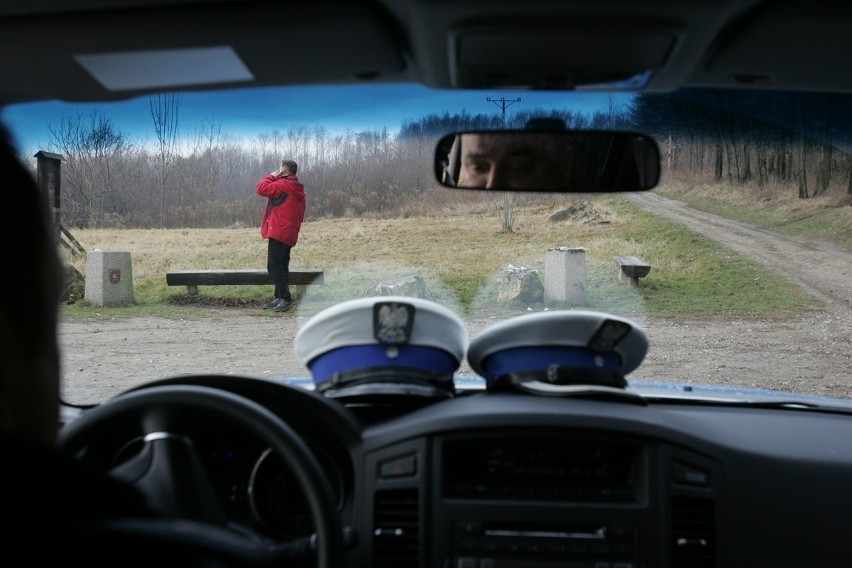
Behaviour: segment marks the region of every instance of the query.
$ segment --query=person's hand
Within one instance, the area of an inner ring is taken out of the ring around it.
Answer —
[[[283,177],[284,172],[283,168],[279,168],[279,169],[272,172],[271,171],[271,175],[277,178],[279,178]]]

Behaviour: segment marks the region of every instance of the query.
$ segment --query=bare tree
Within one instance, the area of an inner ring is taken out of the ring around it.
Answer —
[[[63,174],[63,188],[66,194],[64,215],[72,225],[81,227],[96,226],[107,212],[107,201],[114,203],[120,200],[120,186],[116,172],[121,168],[131,148],[124,134],[117,130],[111,120],[96,110],[86,114],[80,113],[74,116],[63,115],[58,125],[48,124],[55,149],[66,158]]]
[[[158,143],[159,180],[160,184],[160,223],[162,227],[166,227],[166,206],[167,180],[171,166],[175,157],[178,138],[178,117],[179,99],[175,93],[163,93],[151,97],[149,101],[150,110]]]
[[[516,200],[515,195],[511,192],[504,192],[503,194],[502,205],[498,208],[500,212],[501,226],[500,233],[510,233],[514,232],[514,224],[516,216]]]
[[[501,228],[500,233],[510,233],[514,232],[514,224],[516,216],[516,205],[514,197],[509,191],[503,194],[502,206],[500,210]],[[505,128],[507,122],[506,113],[507,107],[516,102],[520,102],[521,98],[507,100],[503,97],[500,99],[491,99],[489,96],[486,100],[493,103],[501,108],[501,127]]]
[[[202,155],[203,155],[203,165],[202,172],[203,188],[209,197],[214,197],[217,189],[219,174],[219,165],[218,152],[220,148],[221,132],[221,123],[216,123],[212,117],[205,121],[204,129],[201,133],[204,143]]]
[[[272,153],[275,160],[276,167],[282,158],[281,154],[284,141],[284,136],[278,129],[274,129],[271,134],[272,149]]]

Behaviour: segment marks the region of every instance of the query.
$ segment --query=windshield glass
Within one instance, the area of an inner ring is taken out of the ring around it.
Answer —
[[[694,90],[668,95],[447,91],[397,85],[291,88],[160,95],[107,104],[37,103],[5,107],[3,117],[53,205],[69,279],[60,328],[64,400],[73,404],[94,404],[149,380],[190,373],[234,374],[293,380],[311,387],[310,372],[293,350],[294,335],[312,315],[340,301],[372,295],[412,295],[440,302],[463,318],[471,338],[495,323],[519,314],[565,309],[599,310],[630,319],[647,330],[650,347],[642,364],[626,378],[631,386],[686,385],[716,389],[757,389],[848,398],[852,390],[841,378],[852,376],[852,144],[852,97],[836,95]],[[433,160],[438,141],[449,133],[523,128],[537,118],[558,119],[567,129],[637,131],[655,138],[661,156],[659,187],[634,193],[522,193],[446,188],[437,180]],[[296,163],[287,173],[304,186],[305,216],[290,255],[292,303],[286,310],[264,309],[276,292],[266,281],[234,281],[233,271],[266,273],[268,247],[261,230],[268,199],[256,191],[260,180],[284,167],[282,160]],[[476,384],[477,376],[465,362],[457,375],[458,382]],[[186,276],[185,272],[212,271],[221,276]]]

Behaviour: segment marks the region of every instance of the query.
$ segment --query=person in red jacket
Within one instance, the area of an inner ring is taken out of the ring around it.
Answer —
[[[267,270],[275,286],[274,298],[262,308],[281,312],[289,310],[292,305],[292,298],[289,288],[289,273],[290,251],[297,242],[306,206],[304,186],[297,178],[297,162],[290,160],[282,160],[280,168],[261,179],[255,188],[258,195],[268,198],[261,227],[261,236],[268,241]]]

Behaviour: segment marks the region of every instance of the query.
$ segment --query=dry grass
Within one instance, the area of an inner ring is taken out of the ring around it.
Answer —
[[[722,185],[690,182],[679,180],[663,185],[657,192],[682,200],[699,209],[762,226],[793,235],[830,241],[852,252],[852,195],[848,194],[842,186],[833,187],[831,191],[814,198],[800,199],[794,185],[767,185],[763,187],[754,184],[733,188]]]
[[[499,234],[496,205],[486,202],[456,204],[445,211],[433,209],[427,216],[412,216],[406,219],[331,218],[305,222],[299,242],[292,252],[291,267],[326,269],[326,280],[337,275],[368,272],[370,281],[417,269],[434,282],[457,282],[471,275],[481,275],[509,264],[542,266],[546,249],[558,246],[594,246],[594,238],[607,239],[606,234],[595,237],[590,229],[563,223],[548,223],[547,216],[567,206],[562,199],[526,206],[520,213],[513,234]],[[73,231],[74,236],[89,250],[131,251],[135,283],[164,282],[168,270],[218,268],[261,268],[265,266],[266,245],[257,228],[234,229],[132,230],[98,229]],[[85,270],[83,259],[71,259],[81,271]]]
[[[714,254],[691,255],[697,237],[685,229],[676,229],[661,219],[641,213],[618,197],[589,202],[588,196],[528,197],[518,206],[514,233],[500,233],[498,201],[482,197],[431,209],[427,215],[396,219],[356,218],[319,219],[304,223],[299,244],[292,250],[292,268],[316,268],[325,270],[325,287],[310,287],[305,302],[314,302],[317,309],[339,301],[372,293],[378,282],[404,273],[416,272],[423,275],[432,298],[472,316],[504,315],[526,309],[519,305],[497,306],[493,289],[508,264],[544,271],[547,249],[559,247],[585,247],[590,307],[627,314],[641,312],[671,315],[672,305],[690,316],[711,315],[738,310],[744,313],[786,313],[790,305],[778,305],[776,298],[785,297],[796,310],[808,303],[792,288],[771,275],[760,273],[764,282],[778,282],[778,287],[765,300],[725,298],[703,305],[693,300],[704,286],[718,286],[720,270],[730,263],[721,256],[731,254],[702,239],[700,245]],[[225,229],[161,230],[77,230],[73,234],[88,250],[131,251],[136,301],[143,306],[166,306],[185,290],[165,286],[165,275],[168,270],[193,269],[265,268],[266,246],[256,227]],[[643,257],[655,267],[639,289],[631,289],[618,280],[613,258],[617,254]],[[271,286],[201,286],[201,297],[258,300],[270,296]],[[550,216],[580,202],[586,206],[569,219],[553,222]],[[732,268],[731,289],[743,288]],[[80,258],[75,263],[84,271]]]

